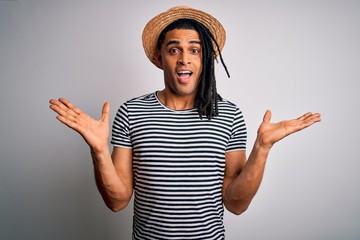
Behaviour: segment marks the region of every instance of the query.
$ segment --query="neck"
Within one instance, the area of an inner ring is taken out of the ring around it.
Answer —
[[[164,88],[164,90],[157,92],[157,95],[162,104],[163,104],[167,107],[174,110],[184,110],[194,108],[195,96],[191,96],[187,95],[185,96],[172,94],[167,91]]]

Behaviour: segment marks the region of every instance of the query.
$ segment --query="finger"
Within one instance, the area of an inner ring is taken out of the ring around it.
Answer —
[[[81,112],[81,110],[71,103],[71,102],[64,98],[59,98],[59,101],[65,106],[69,109],[78,114],[82,113]]]
[[[58,113],[59,116],[63,117],[72,121],[76,121],[76,119],[79,115],[79,113],[77,113],[71,109],[66,106],[65,105],[64,103],[54,99],[50,100],[50,104],[51,102],[50,108],[57,113]]]
[[[59,107],[62,109],[61,114],[62,116],[66,117],[71,120],[75,121],[78,116],[82,113],[81,110],[71,103],[71,102],[64,98],[59,98],[59,102],[58,100],[59,104],[60,102]]]
[[[109,120],[110,106],[109,102],[105,102],[102,109],[102,115],[100,121],[104,122],[108,122]]]
[[[270,110],[267,110],[263,118],[263,123],[269,123],[271,119],[272,114]]]
[[[299,120],[299,124],[298,126],[299,130],[306,128],[312,125],[317,122],[321,121],[320,114],[316,113],[318,114],[313,114],[309,115],[304,119],[300,121]]]
[[[67,125],[72,125],[71,122],[76,122],[77,120],[77,116],[79,115],[74,115],[70,114],[67,112],[63,110],[56,105],[53,105],[49,107],[59,115],[56,118]]]
[[[49,102],[50,104],[50,108],[52,106],[56,106],[60,108],[66,108],[61,102],[55,99],[51,99]]]
[[[307,118],[313,114],[311,112],[307,112],[309,113],[306,113],[303,115],[297,118],[296,120],[301,120],[301,121]]]
[[[298,120],[308,122],[316,122],[320,121],[321,117],[319,113],[308,113],[297,119]]]
[[[57,104],[51,105],[50,108],[52,109],[60,115],[64,117],[71,118],[76,118],[78,114],[64,105],[65,104],[59,103]]]
[[[314,113],[314,118],[316,122],[322,121],[321,120],[321,114],[320,113],[316,113],[315,115]]]
[[[60,111],[63,112],[68,112],[70,109],[66,106],[60,101],[55,99],[51,99],[50,102],[50,108],[59,113]]]
[[[321,121],[321,115],[318,113],[314,114],[313,114],[304,120],[306,122],[311,125],[311,124]]]
[[[50,109],[51,109],[56,112],[56,113],[61,114],[61,112],[66,111],[66,108],[62,103],[55,99],[52,99],[48,102],[50,102]]]
[[[59,114],[56,118],[61,122],[70,128],[74,129],[74,130],[78,131],[78,123],[68,118],[66,118],[60,115]]]

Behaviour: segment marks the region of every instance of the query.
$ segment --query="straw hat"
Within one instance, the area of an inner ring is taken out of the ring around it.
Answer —
[[[201,23],[211,31],[217,42],[219,46],[221,51],[225,45],[226,35],[225,31],[221,23],[215,18],[209,14],[203,11],[184,6],[178,6],[171,8],[166,11],[161,13],[150,20],[145,27],[143,31],[142,38],[143,46],[146,54],[150,61],[155,64],[156,58],[158,37],[165,27],[176,20],[181,19],[192,19],[197,21]],[[220,55],[214,43],[214,48],[216,52],[216,56]]]

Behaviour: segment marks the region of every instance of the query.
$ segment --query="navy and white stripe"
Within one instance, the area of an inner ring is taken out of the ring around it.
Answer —
[[[164,239],[168,240],[177,239],[224,239],[222,187],[225,165],[225,159],[224,155],[226,151],[245,150],[246,146],[246,127],[241,111],[233,104],[224,100],[218,102],[219,116],[209,120],[205,117],[201,120],[196,109],[176,111],[167,108],[157,99],[156,92],[127,101],[119,108],[113,124],[112,145],[119,147],[133,148],[133,156],[134,186],[135,191],[133,231],[133,239]]]

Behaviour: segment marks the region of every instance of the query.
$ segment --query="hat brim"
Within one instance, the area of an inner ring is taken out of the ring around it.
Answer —
[[[156,65],[157,43],[160,34],[166,26],[179,19],[192,19],[197,21],[201,23],[210,30],[218,44],[221,52],[225,44],[226,36],[225,30],[221,23],[215,18],[209,14],[203,11],[184,6],[178,6],[171,8],[166,11],[159,14],[150,20],[146,25],[143,31],[142,37],[143,47],[146,54],[150,61]],[[214,43],[214,47],[216,56],[220,55]]]

